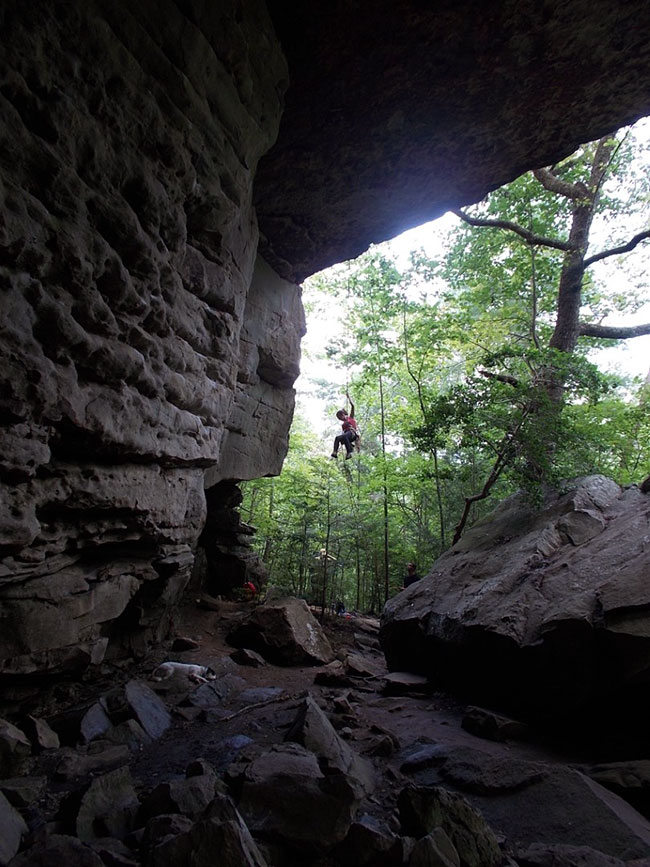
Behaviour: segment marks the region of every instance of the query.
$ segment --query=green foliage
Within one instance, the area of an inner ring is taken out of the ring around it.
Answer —
[[[321,376],[314,388],[328,403],[332,423],[326,432],[313,431],[297,414],[291,433],[289,453],[281,477],[245,483],[243,517],[258,528],[256,545],[270,568],[273,582],[316,604],[330,605],[341,597],[348,609],[378,611],[388,595],[401,588],[405,563],[413,559],[424,573],[451,541],[453,528],[466,519],[470,523],[491,507],[488,496],[503,496],[523,486],[535,497],[541,483],[599,471],[626,485],[645,475],[650,457],[650,427],[647,391],[602,374],[589,359],[590,348],[603,342],[580,339],[574,352],[560,351],[549,347],[556,320],[564,251],[530,244],[503,228],[474,229],[459,221],[439,262],[417,253],[402,273],[391,257],[375,248],[355,262],[342,264],[310,280],[305,291],[308,307],[317,320],[337,310],[342,324],[324,354],[337,364],[354,403],[362,437],[360,451],[349,461],[329,459],[335,428],[334,412],[345,403],[341,387]],[[571,202],[544,189],[530,173],[494,193],[472,210],[475,215],[517,223],[536,236],[567,240],[573,215]],[[593,225],[600,221],[599,248],[624,240],[615,213],[643,212],[649,201],[647,172],[636,172],[628,139],[611,153],[612,167],[620,171],[617,184],[605,181]],[[586,273],[580,286],[584,315],[591,320],[638,303],[638,291],[612,291],[601,274]],[[557,177],[572,184],[588,182],[593,143],[553,168]]]

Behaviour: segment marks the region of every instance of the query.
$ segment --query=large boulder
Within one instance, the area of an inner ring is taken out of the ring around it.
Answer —
[[[448,794],[460,799],[481,814],[490,827],[504,837],[510,846],[524,848],[538,844],[549,846],[591,847],[603,855],[627,860],[650,858],[650,823],[624,800],[575,769],[561,764],[536,762],[513,758],[509,751],[489,753],[482,750],[461,747],[448,749],[438,756],[437,766],[415,772],[417,785],[408,787],[400,797],[410,808],[402,808],[409,832],[413,833],[413,806],[419,805],[419,815],[429,815],[431,792],[439,792],[441,785]]]
[[[333,651],[323,631],[304,600],[290,597],[271,600],[255,609],[245,621],[235,627],[228,635],[227,641],[235,647],[248,647],[258,652],[267,660],[279,665],[321,665],[329,663],[333,658]]]
[[[26,824],[21,815],[9,802],[2,792],[0,792],[0,863],[1,867],[5,867],[17,852],[19,848],[23,835],[27,833],[28,829]]]
[[[322,768],[326,768],[329,774],[339,773],[345,775],[356,794],[360,799],[372,793],[375,786],[374,772],[371,763],[357,754],[337,733],[327,717],[312,697],[308,695],[301,704],[297,715],[285,736],[286,741],[299,743],[316,755]]]
[[[318,757],[309,750],[293,742],[275,746],[250,760],[243,756],[229,768],[228,773],[236,796],[237,806],[251,832],[257,837],[278,840],[302,852],[312,853],[332,848],[343,840],[348,832],[359,804],[356,782],[341,773],[330,773],[320,767]]]
[[[650,674],[650,585],[647,580],[650,556],[647,545],[650,499],[633,486],[625,490],[600,475],[575,480],[560,491],[547,491],[542,506],[536,509],[521,493],[513,496],[466,532],[460,542],[438,559],[427,577],[389,600],[382,617],[380,638],[390,669],[406,669],[426,676],[487,707],[499,707],[517,715],[567,722],[572,715],[589,714],[592,728],[606,720],[634,724],[633,708],[645,701],[645,685]]]

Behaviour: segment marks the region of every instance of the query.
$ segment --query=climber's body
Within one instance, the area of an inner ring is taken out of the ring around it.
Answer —
[[[338,450],[340,446],[345,446],[346,452],[346,460],[352,456],[353,449],[353,445],[359,438],[357,424],[354,415],[355,409],[354,405],[348,396],[350,403],[350,412],[348,413],[344,410],[337,411],[336,416],[342,423],[342,433],[335,438],[331,457],[336,459],[338,454]]]

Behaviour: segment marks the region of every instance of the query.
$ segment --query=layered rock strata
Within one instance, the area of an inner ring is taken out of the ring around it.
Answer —
[[[60,670],[98,661],[124,644],[138,650],[158,634],[190,573],[196,542],[205,522],[205,470],[211,467],[211,484],[223,478],[245,479],[278,472],[286,451],[303,319],[298,290],[255,262],[258,232],[252,203],[252,184],[258,160],[276,136],[287,69],[263,3],[222,2],[208,11],[196,3],[3,3],[1,26],[4,44],[0,82],[2,108],[0,265],[2,388],[0,392],[0,602],[0,671],[7,674]]]

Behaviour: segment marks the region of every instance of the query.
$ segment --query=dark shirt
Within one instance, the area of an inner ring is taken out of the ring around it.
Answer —
[[[416,582],[420,580],[420,576],[416,573],[407,573],[404,579],[404,586],[405,588]]]

